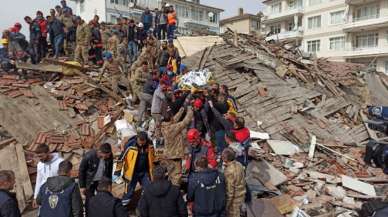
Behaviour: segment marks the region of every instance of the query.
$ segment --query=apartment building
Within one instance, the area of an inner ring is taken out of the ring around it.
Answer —
[[[268,0],[264,2],[267,6],[263,23],[265,23],[265,31],[268,35],[267,40],[290,40],[295,39],[296,30],[299,33],[296,41],[304,51],[316,54],[319,57],[326,57],[338,61],[345,61],[359,63],[363,63],[375,68],[379,71],[388,73],[388,0],[283,0],[279,1],[273,0]],[[294,17],[294,23],[298,20],[297,26],[292,24],[291,17]],[[298,2],[296,7],[294,1]],[[290,27],[294,25],[294,30]]]
[[[244,12],[243,8],[239,8],[238,11],[238,15],[224,19],[220,21],[221,31],[221,33],[224,33],[228,28],[238,33],[248,34],[254,32],[259,32],[261,29],[261,20],[262,14],[260,13],[256,15],[245,13]]]
[[[218,34],[220,30],[219,24],[220,18],[220,13],[224,10],[201,4],[199,0],[71,0],[76,2],[75,13],[87,20],[91,20],[95,15],[99,15],[101,21],[115,23],[119,17],[126,17],[139,20],[145,8],[149,8],[152,10],[156,8],[161,8],[162,3],[168,3],[174,6],[177,12],[178,20],[178,32],[184,35],[189,35],[193,32],[199,29],[205,29],[216,34]]]

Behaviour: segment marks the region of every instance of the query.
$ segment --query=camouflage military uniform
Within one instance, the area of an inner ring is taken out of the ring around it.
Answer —
[[[64,24],[65,28],[66,35],[67,35],[64,40],[64,50],[66,55],[69,56],[73,54],[75,46],[74,45],[74,41],[68,40],[70,39],[71,31],[74,31],[74,27],[73,18],[72,16],[67,16],[63,14],[59,17],[59,20]]]
[[[75,56],[75,60],[80,63],[87,64],[88,62],[88,54],[90,46],[91,34],[91,29],[89,25],[84,22],[77,27],[76,36],[76,43]]]
[[[151,74],[147,71],[149,70],[144,71],[142,66],[138,67],[140,68],[137,68],[134,74],[131,78],[130,81],[132,89],[132,92],[134,99],[132,100],[137,101],[138,98],[139,100],[139,97],[138,97],[142,90],[144,83],[148,80],[146,79],[151,79]]]
[[[240,208],[244,201],[246,192],[245,173],[243,166],[237,161],[233,161],[228,163],[227,162],[224,172],[225,176],[227,201],[226,206],[226,216],[231,217],[240,217]]]
[[[120,42],[118,36],[116,35],[111,36],[108,40],[108,44],[107,51],[111,52],[114,58],[117,58],[118,56],[118,47]]]
[[[116,93],[120,92],[119,91],[118,84],[121,78],[121,73],[122,75],[120,68],[120,63],[116,60],[111,61],[113,62],[105,61],[103,66],[101,70],[103,72],[107,71],[109,74],[110,81],[112,90]]]

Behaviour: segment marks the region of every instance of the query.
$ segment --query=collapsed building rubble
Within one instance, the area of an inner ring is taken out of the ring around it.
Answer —
[[[375,74],[370,78],[363,79],[362,65],[331,62],[325,59],[316,59],[304,58],[302,53],[293,48],[287,49],[284,43],[271,44],[254,35],[237,35],[229,31],[223,35],[225,44],[215,45],[184,60],[193,69],[208,69],[219,83],[227,85],[238,101],[240,115],[244,117],[254,139],[250,153],[255,159],[247,169],[247,181],[253,193],[261,199],[255,198],[252,207],[248,207],[248,216],[282,216],[288,214],[295,216],[348,216],[365,200],[383,198],[387,191],[387,179],[380,170],[368,167],[363,164],[364,143],[373,135],[363,121],[363,108],[371,101],[375,102],[384,97],[375,96],[368,82],[372,79],[379,81],[385,89],[386,78]],[[101,140],[118,139],[113,126],[116,120],[122,118],[131,121],[131,113],[124,110],[121,97],[109,91],[104,78],[100,79],[92,69],[86,69],[53,60],[47,60],[37,67],[26,64],[17,67],[26,71],[26,76],[4,74],[0,76],[0,148],[11,146],[6,153],[21,162],[20,147],[24,147],[28,169],[22,168],[23,178],[17,179],[19,186],[23,186],[24,196],[20,204],[24,207],[32,192],[26,171],[34,182],[36,162],[33,152],[38,144],[47,143],[52,151],[61,151],[74,165],[73,177],[78,175],[77,169],[83,153]],[[13,161],[0,164],[0,169],[11,168]],[[75,69],[71,76],[62,76],[66,68]],[[260,209],[264,213],[256,213]]]
[[[363,65],[330,61],[323,59],[305,58],[303,54],[293,47],[287,49],[287,43],[268,43],[259,36],[239,34],[228,31],[223,36],[225,44],[215,45],[185,60],[194,68],[206,68],[213,72],[216,81],[229,86],[231,93],[238,101],[241,116],[245,118],[250,130],[269,133],[272,140],[258,140],[249,151],[257,160],[247,168],[248,183],[263,197],[271,196],[277,198],[289,195],[287,199],[281,198],[282,204],[260,200],[254,206],[264,208],[261,213],[248,212],[248,216],[280,216],[267,206],[275,206],[284,214],[292,214],[292,216],[345,216],[356,215],[355,210],[361,207],[362,202],[369,199],[385,198],[388,179],[381,170],[365,166],[363,162],[364,144],[370,138],[376,136],[363,121],[365,117],[362,111],[375,95],[367,83]],[[380,81],[381,77],[376,73],[374,78]],[[259,182],[264,186],[257,189]]]

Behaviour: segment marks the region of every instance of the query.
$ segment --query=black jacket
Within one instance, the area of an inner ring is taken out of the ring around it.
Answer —
[[[178,187],[172,185],[170,181],[166,180],[156,181],[146,187],[138,205],[138,209],[141,217],[187,217],[188,215],[186,203],[184,201],[181,193]]]
[[[16,195],[4,190],[0,190],[0,217],[21,217],[20,211],[18,207],[18,203],[16,197]]]
[[[80,164],[79,173],[79,182],[80,188],[86,188],[90,186],[92,184],[95,174],[97,171],[100,159],[98,158],[96,150],[91,150],[85,154]],[[113,162],[113,158],[109,158],[111,159],[105,160],[105,167],[104,176],[110,179],[112,179]]]
[[[137,40],[136,33],[136,26],[131,27],[129,26],[128,25],[128,30],[127,34],[128,42],[132,41],[136,41]]]
[[[206,169],[206,170],[199,172],[194,173],[189,176],[189,180],[187,198],[188,202],[193,202],[193,212],[195,217],[204,216],[225,217],[226,196],[226,192],[225,179],[223,175],[216,170]]]
[[[122,205],[121,200],[118,199],[114,197],[111,193],[107,192],[98,192],[97,195],[91,198],[88,206],[88,216],[93,217],[128,217],[128,210],[123,206]]]
[[[50,177],[48,178],[46,183],[41,187],[41,189],[47,187],[50,191],[55,192],[59,192],[65,189],[74,183],[74,181],[72,178],[65,176],[56,176],[54,177]],[[83,215],[83,204],[80,192],[78,185],[76,186],[72,194],[71,203],[71,204],[72,212],[72,217],[82,217]],[[40,206],[41,205],[42,201],[42,190],[38,193],[37,202]]]

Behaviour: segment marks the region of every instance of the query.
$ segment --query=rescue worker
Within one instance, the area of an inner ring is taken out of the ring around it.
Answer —
[[[148,79],[144,85],[143,87],[143,91],[141,92],[139,96],[140,102],[139,106],[138,115],[137,122],[138,120],[138,127],[143,122],[143,118],[145,113],[147,109],[151,107],[153,95],[155,91],[158,86],[159,81],[159,77],[157,73],[153,73],[152,75],[152,79]]]
[[[153,181],[144,191],[138,204],[138,209],[140,213],[140,217],[188,217],[187,205],[185,202],[178,186],[174,186],[168,179],[167,173],[167,169],[161,166],[156,166],[154,170],[153,177]]]
[[[144,30],[147,32],[153,25],[153,16],[149,8],[147,7],[143,13],[142,12],[141,18],[141,22],[142,22],[144,26]]]
[[[98,184],[97,189],[97,193],[90,201],[89,206],[85,208],[90,217],[128,217],[128,209],[121,204],[120,200],[112,195],[112,180],[104,177]]]
[[[180,121],[183,115],[185,108],[181,107],[178,113],[174,117],[170,118],[165,118],[161,125],[161,132],[164,139],[164,151],[161,163],[163,165],[167,168],[170,180],[174,185],[180,186],[181,182],[182,160],[184,157],[186,146],[185,142],[186,130],[191,121],[193,117],[193,110],[191,106],[187,108],[186,114],[181,122]]]
[[[103,47],[101,32],[100,31],[99,16],[95,15],[93,19],[90,23],[91,33],[91,44],[92,48],[91,48],[89,53],[93,56],[94,63],[101,66],[103,63],[103,59],[102,55]]]
[[[107,51],[111,52],[114,58],[117,58],[118,56],[118,48],[120,41],[119,36],[119,32],[116,30],[112,30],[113,34],[108,40],[108,44]]]
[[[78,184],[70,177],[71,171],[73,167],[72,163],[68,161],[63,161],[59,164],[58,171],[58,176],[48,178],[46,183],[41,187],[37,199],[37,203],[41,206],[39,216],[42,217],[50,217],[54,216],[59,217],[83,217],[83,205],[81,196]]]
[[[173,5],[170,5],[169,11],[167,17],[167,25],[168,23],[167,30],[167,38],[170,39],[174,39],[175,35],[174,37],[177,21],[177,15],[175,10],[174,9]]]
[[[147,80],[151,78],[151,73],[149,72],[148,63],[147,61],[143,61],[142,66],[137,69],[136,70],[130,81],[132,89],[133,100],[134,102],[138,100],[139,99],[139,95],[141,92],[144,85]]]
[[[77,28],[76,33],[76,40],[75,59],[76,61],[84,65],[88,65],[89,59],[88,52],[89,52],[91,37],[91,30],[89,25],[83,20],[78,16],[76,19]]]
[[[137,134],[137,135],[129,140],[123,149],[119,162],[116,168],[116,174],[120,173],[122,168],[124,169],[123,172],[124,179],[128,182],[127,190],[126,194],[122,197],[122,203],[125,207],[129,203],[132,197],[136,187],[139,182],[143,188],[147,187],[151,182],[153,171],[153,166],[155,155],[153,145],[146,132],[142,131]]]
[[[29,25],[30,45],[30,49],[31,63],[33,64],[37,64],[41,61],[39,53],[39,44],[41,36],[40,28],[39,24],[30,17],[29,16],[25,16],[27,17],[24,17],[25,22]]]
[[[226,148],[222,153],[222,159],[225,166],[224,173],[225,177],[226,189],[226,216],[231,217],[240,217],[240,208],[244,202],[246,191],[245,175],[245,171],[243,167],[240,163],[235,160],[235,153],[231,148]]]
[[[104,24],[103,21],[100,26],[101,26],[100,31],[104,51],[105,50],[108,48],[108,41],[111,36],[111,32],[108,27],[107,29],[105,22]]]
[[[65,33],[64,28],[65,30],[65,25],[58,19],[54,16],[51,16],[51,19],[49,23],[49,30],[50,38],[52,38],[52,44],[54,52],[54,57],[57,58],[59,57],[63,49],[63,45],[65,37]]]
[[[210,164],[205,157],[201,157],[195,161],[195,171],[189,178],[187,198],[188,202],[192,204],[192,209],[193,217],[226,217],[225,213],[226,203],[225,181],[225,177],[218,170],[207,167]]]
[[[18,207],[18,202],[16,197],[16,193],[11,193],[11,190],[13,190],[15,186],[15,175],[13,171],[9,170],[0,170],[0,217],[21,217],[21,215],[20,211]]]
[[[195,165],[195,161],[203,157],[207,159],[209,166],[209,168],[213,168],[213,169],[217,167],[216,155],[213,147],[211,143],[201,138],[200,132],[196,129],[189,129],[186,135],[187,142],[189,143],[188,151],[187,153],[185,166],[186,172],[190,176],[192,172],[194,172]]]
[[[169,57],[168,62],[168,66],[172,66],[172,72],[174,72],[175,76],[178,72],[178,67],[179,69],[178,61],[180,61],[180,57],[178,49],[174,46],[173,39],[169,39],[168,41],[167,50]]]
[[[73,17],[70,10],[66,9],[64,9],[62,14],[59,16],[58,16],[60,21],[64,24],[65,28],[64,29],[65,32],[64,49],[66,56],[70,56],[74,54],[75,45],[76,37],[76,28],[73,21]],[[61,11],[63,10],[61,9],[60,9]]]
[[[82,159],[80,164],[79,171],[79,182],[81,194],[85,196],[85,207],[88,207],[89,201],[95,194],[98,184],[98,182],[106,178],[110,180],[112,179],[113,164],[113,160],[112,149],[109,143],[104,143],[99,146],[97,150],[93,149],[87,152]],[[86,209],[86,214],[88,214],[88,209]]]
[[[36,13],[36,17],[34,21],[38,23],[40,30],[39,47],[39,58],[41,59],[45,57],[48,51],[47,38],[48,34],[47,21],[44,17],[42,12],[41,11],[37,11]]]
[[[113,57],[112,53],[105,51],[103,54],[104,62],[103,66],[101,69],[101,75],[102,75],[106,72],[110,73],[109,74],[110,81],[111,85],[111,89],[116,93],[119,93],[119,89],[118,85],[122,74],[122,70],[120,67],[120,63],[116,60]]]
[[[49,145],[45,144],[41,144],[36,148],[35,153],[36,153],[39,160],[39,162],[37,166],[37,172],[35,188],[34,193],[34,199],[32,205],[33,208],[38,208],[37,199],[41,186],[46,182],[49,177],[57,176],[58,174],[58,169],[59,165],[63,160],[63,158],[57,153],[50,153]]]
[[[136,58],[138,54],[138,48],[136,34],[136,25],[134,20],[132,18],[129,22],[127,36],[128,47],[129,63],[132,64],[136,61]]]

